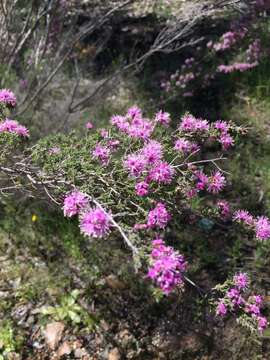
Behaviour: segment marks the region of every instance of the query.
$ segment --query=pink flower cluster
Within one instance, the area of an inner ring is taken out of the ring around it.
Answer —
[[[210,49],[211,47],[216,51],[223,51],[229,49],[236,43],[239,38],[239,34],[235,32],[229,31],[222,35],[220,41],[216,43],[208,43],[207,47],[208,46]]]
[[[11,91],[7,89],[0,89],[0,102],[9,107],[15,107],[17,102],[15,94]]]
[[[241,223],[245,225],[249,228],[255,231],[256,238],[259,240],[264,241],[269,239],[270,237],[270,221],[267,217],[263,216],[257,217],[259,218],[254,218],[248,211],[244,210],[237,210],[233,215],[233,220],[239,223]]]
[[[261,52],[261,43],[259,39],[255,39],[249,46],[246,52],[247,58],[248,63],[254,63],[259,61],[260,60]]]
[[[202,170],[198,170],[194,172],[195,180],[197,181],[196,185],[196,189],[197,191],[206,190],[211,193],[216,194],[220,192],[224,188],[226,184],[226,180],[225,178],[220,171],[215,171],[212,175],[208,176],[201,171]]]
[[[220,214],[223,219],[225,220],[229,218],[230,218],[231,212],[230,205],[228,201],[224,200],[219,200],[217,203],[217,207]]]
[[[141,109],[135,106],[130,108],[125,116],[116,115],[111,118],[111,124],[115,126],[122,132],[134,138],[140,138],[145,140],[149,138],[153,131],[154,127],[154,123],[148,119],[143,118]]]
[[[0,123],[0,133],[3,132],[7,132],[11,133],[16,134],[19,136],[25,137],[29,137],[29,131],[25,126],[21,125],[16,121],[14,120],[7,119],[1,122]]]
[[[187,113],[181,118],[181,122],[179,127],[180,133],[191,136],[198,135],[207,139],[207,137],[216,138],[219,143],[221,143],[223,150],[227,150],[234,145],[234,140],[230,133],[229,134],[230,127],[229,123],[219,120],[215,122],[210,125],[208,121],[203,119],[197,119],[192,115]],[[196,143],[192,142],[188,139],[182,137],[177,139],[175,143],[175,149],[185,154],[199,150],[199,147]]]
[[[176,140],[175,143],[174,149],[178,151],[183,154],[187,154],[191,153],[196,152],[200,149],[199,145],[184,138],[180,138]]]
[[[64,207],[63,205],[64,216],[71,217],[75,215],[79,215],[80,221],[80,226],[81,232],[85,235],[95,238],[101,238],[105,236],[109,233],[110,225],[110,218],[108,214],[102,209],[98,207],[90,208],[88,199],[87,195],[79,191],[74,191],[67,195],[64,200]]]
[[[254,32],[249,30],[255,22],[249,21],[248,25],[242,26],[226,32],[222,35],[218,41],[209,40],[203,53],[201,46],[197,47],[193,57],[185,59],[182,65],[179,69],[169,76],[169,79],[161,81],[161,87],[164,91],[162,98],[166,97],[166,93],[171,93],[172,95],[193,96],[195,92],[201,88],[209,86],[212,80],[220,73],[228,74],[235,72],[245,72],[257,66],[262,56],[266,54],[263,50],[259,39],[252,39]],[[220,57],[219,53],[227,51],[228,58],[226,63],[224,63],[224,56]],[[231,64],[230,59],[239,59],[243,58],[241,61]],[[255,4],[252,4],[254,14],[259,12]],[[258,2],[266,4],[269,0],[258,0]],[[249,32],[249,44],[247,44],[247,35]],[[259,16],[256,21],[260,20]],[[262,8],[266,7],[263,4]]]
[[[256,61],[252,63],[235,63],[231,65],[219,65],[217,69],[218,71],[219,72],[227,74],[235,71],[244,72],[258,66],[258,62]]]
[[[129,108],[125,116],[117,115],[112,116],[111,120],[111,124],[115,126],[122,132],[133,138],[139,138],[144,140],[148,140],[152,134],[156,124],[160,124],[167,127],[170,122],[170,114],[166,112],[160,111],[154,115],[153,120],[148,119],[144,118],[142,114],[142,110],[136,106],[132,106],[134,107]]]
[[[94,149],[92,153],[93,157],[97,159],[104,165],[108,165],[110,157],[111,152],[109,147],[98,144],[97,144]]]
[[[216,309],[216,316],[224,317],[228,312],[238,313],[242,316],[247,316],[254,323],[257,328],[260,333],[267,327],[268,323],[266,318],[261,315],[261,309],[263,301],[262,297],[259,295],[253,295],[245,299],[245,294],[248,289],[249,285],[249,279],[246,273],[238,273],[233,278],[232,287],[229,287],[225,292],[223,297],[219,299]]]
[[[183,256],[181,255],[171,247],[166,245],[162,239],[157,239],[152,242],[153,248],[151,254],[151,264],[148,270],[148,277],[155,282],[165,295],[169,295],[174,289],[183,285],[183,275],[187,269],[187,265]]]
[[[260,216],[255,222],[255,226],[256,238],[260,240],[268,240],[270,237],[270,222],[268,218],[264,216]]]
[[[175,88],[184,91],[182,95],[185,97],[192,96],[193,96],[193,92],[187,89],[189,85],[200,76],[201,70],[197,63],[193,57],[189,57],[191,58],[186,58],[183,65],[182,65],[180,70],[178,70],[173,74],[171,74],[169,80],[161,82],[161,88],[165,90],[165,92],[169,92]]]
[[[140,181],[142,182],[138,182],[135,186],[136,193],[137,195],[142,197],[148,195],[149,191],[149,183],[146,181]]]
[[[170,118],[170,114],[166,112],[164,112],[160,110],[155,116],[154,121],[157,123],[159,123],[165,126],[168,126],[171,120]]]
[[[167,162],[163,161],[154,166],[151,170],[149,176],[150,181],[153,181],[159,184],[170,184],[172,181],[175,171],[173,167],[169,164]]]
[[[186,114],[182,117],[180,125],[179,130],[183,132],[189,132],[187,133],[194,132],[208,132],[210,128],[210,126],[207,120],[199,119],[195,118],[193,115],[189,114]]]
[[[143,180],[138,182],[136,186],[136,191],[139,196],[145,196],[148,192],[150,182],[155,182],[159,184],[170,184],[175,173],[175,171],[173,167],[165,161],[163,161],[163,150],[162,145],[158,142],[154,140],[149,140],[140,150],[135,153],[129,154],[124,161],[124,168],[129,172],[130,176],[137,178],[144,177]]]
[[[117,150],[120,143],[120,141],[116,139],[110,137],[109,132],[107,129],[99,129],[99,133],[102,138],[102,143],[97,143],[92,151],[92,154],[93,158],[98,160],[102,165],[107,166],[109,163],[111,156],[111,154]]]
[[[233,220],[239,222],[239,223],[243,223],[249,226],[252,226],[254,222],[254,220],[252,216],[248,211],[244,210],[237,210],[233,215]]]
[[[227,150],[234,145],[234,141],[233,137],[229,134],[229,125],[228,123],[224,121],[219,120],[214,123],[214,127],[216,128],[219,133],[218,141],[221,143],[223,150]]]
[[[153,228],[157,227],[163,229],[166,227],[171,218],[171,216],[167,210],[165,205],[162,203],[157,203],[157,204],[154,209],[150,210],[148,216],[147,223],[147,227],[149,228]]]
[[[78,191],[74,191],[66,196],[64,200],[64,207],[63,205],[64,216],[69,217],[79,214],[80,211],[88,205],[88,200],[84,193]]]
[[[110,227],[110,219],[108,215],[102,210],[96,207],[97,208],[92,208],[88,209],[82,213],[81,212],[80,221],[80,228],[82,233],[88,236],[95,238],[102,238],[108,235]]]

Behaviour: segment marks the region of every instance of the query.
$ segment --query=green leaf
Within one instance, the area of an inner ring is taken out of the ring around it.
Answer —
[[[70,310],[69,312],[68,310],[68,314],[70,318],[72,321],[72,322],[76,323],[80,323],[81,321],[81,319],[79,315],[75,312]]]

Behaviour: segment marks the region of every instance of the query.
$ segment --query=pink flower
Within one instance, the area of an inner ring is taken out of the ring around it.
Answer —
[[[140,138],[145,140],[149,138],[153,131],[154,127],[153,123],[147,119],[142,118],[142,114],[140,109],[136,107],[131,107],[126,115],[127,116],[122,116],[116,115],[111,118],[112,125],[116,126],[120,131],[125,133],[134,138]]]
[[[216,121],[214,124],[215,128],[221,132],[222,133],[227,133],[229,129],[229,124],[227,122],[220,120]]]
[[[208,185],[209,179],[207,175],[205,174],[200,170],[199,170],[194,173],[194,174],[197,179],[196,189],[199,190],[205,190],[207,185]]]
[[[226,315],[227,313],[227,308],[223,301],[220,301],[217,306],[216,311],[216,315],[218,316],[222,316],[222,317]]]
[[[190,142],[192,141],[187,140],[184,138],[180,138],[176,140],[175,144],[174,149],[184,154],[189,154],[187,153],[193,152],[197,150],[199,150],[199,146],[197,144]]]
[[[246,52],[248,62],[251,63],[259,61],[261,53],[261,43],[259,39],[256,39],[250,44],[247,51]]]
[[[0,123],[0,132],[8,132],[16,134],[19,136],[25,137],[29,137],[29,130],[25,127],[22,125],[21,125],[16,121],[8,119],[6,119],[6,120]]]
[[[213,175],[209,177],[208,185],[207,190],[212,193],[215,194],[219,193],[225,186],[226,182],[225,178],[221,173],[220,171],[216,171]]]
[[[109,137],[109,131],[107,129],[103,128],[102,127],[99,131],[100,134],[102,138],[106,138],[105,139]]]
[[[141,176],[146,167],[146,162],[145,158],[141,155],[137,154],[130,154],[126,159],[124,162],[124,166],[129,172],[131,176],[137,177]]]
[[[80,226],[81,232],[85,235],[95,238],[101,238],[105,236],[109,233],[110,224],[110,220],[108,215],[102,210],[98,208],[91,208],[82,214],[80,218]]]
[[[107,165],[109,163],[110,153],[110,149],[106,146],[102,146],[104,145],[97,144],[95,148],[92,153],[93,157],[99,160],[103,165]]]
[[[131,122],[131,123],[127,131],[127,132],[131,137],[144,139],[144,140],[148,139],[151,135],[153,131],[154,127],[152,122],[147,119],[139,118],[134,118]]]
[[[162,158],[162,151],[163,153],[162,145],[158,142],[154,140],[150,140],[142,149],[141,152],[142,155],[145,159],[148,165],[153,165],[160,161]]]
[[[151,264],[148,270],[148,277],[153,280],[166,296],[176,288],[183,285],[183,275],[186,270],[187,266],[183,256],[181,255],[171,247],[165,245],[164,241],[161,239],[157,239],[152,242],[153,245],[153,249],[151,253]]]
[[[186,197],[189,199],[191,199],[196,196],[198,192],[197,189],[191,189],[186,192]]]
[[[263,216],[260,216],[255,223],[256,237],[261,240],[265,240],[269,239],[270,235],[270,224],[269,219]]]
[[[267,328],[268,324],[268,322],[266,318],[262,316],[258,316],[257,319],[258,324],[258,328],[259,332],[261,332]]]
[[[120,143],[120,141],[116,139],[111,139],[113,140],[109,140],[108,143],[107,143],[110,148],[110,149],[115,150],[117,149]]]
[[[249,298],[249,302],[253,302],[254,303],[260,307],[262,305],[263,301],[263,297],[260,295],[254,295]]]
[[[247,303],[245,307],[245,311],[246,313],[250,313],[256,315],[260,315],[260,308],[255,304],[251,304]]]
[[[217,206],[220,213],[224,219],[226,219],[230,216],[230,212],[231,212],[229,203],[225,200],[221,200],[217,202]]]
[[[239,307],[239,306],[244,304],[244,300],[240,294],[239,290],[233,288],[227,291],[229,292],[226,293],[226,297],[228,297],[231,301],[234,306]]]
[[[129,108],[127,112],[127,115],[131,117],[131,118],[142,117],[142,111],[139,107],[135,106],[134,106],[130,108]]]
[[[238,273],[240,274],[236,274],[233,279],[234,285],[235,285],[237,289],[242,290],[247,288],[249,284],[249,279],[246,273]]]
[[[239,37],[237,33],[235,32],[230,31],[223,34],[220,40],[220,42],[214,44],[213,47],[215,51],[222,51],[226,50],[230,48],[235,44]]]
[[[133,227],[134,230],[136,231],[140,230],[144,230],[147,229],[147,225],[145,224],[135,224]]]
[[[111,119],[111,124],[117,127],[120,131],[125,132],[127,132],[130,125],[126,117],[118,115],[113,115]]]
[[[87,206],[88,202],[86,195],[78,191],[75,191],[65,197],[64,202],[63,211],[64,209],[64,216],[69,217],[71,217],[79,213],[79,211]]]
[[[8,89],[1,89],[0,92],[0,103],[2,103],[6,105],[7,106],[11,107],[15,107],[17,102],[16,98],[14,93]]]
[[[256,62],[250,63],[237,63],[230,65],[222,65],[218,66],[217,71],[223,73],[231,73],[235,71],[238,71],[243,72],[251,69],[259,65],[257,61]]]
[[[53,155],[58,154],[61,152],[60,148],[56,146],[52,147],[48,150],[49,155]]]
[[[93,128],[94,127],[92,122],[88,121],[85,126],[86,126],[86,129],[90,129],[89,130]]]
[[[249,226],[253,225],[254,220],[252,216],[248,211],[244,210],[237,210],[233,215],[233,220],[238,222],[242,222]]]
[[[180,126],[180,130],[187,131],[192,131],[196,130],[196,121],[197,121],[195,117],[189,114],[187,114],[182,117]]]
[[[139,196],[146,196],[149,192],[149,185],[146,181],[142,181],[142,182],[137,183],[135,187],[136,191],[136,194]]]
[[[153,209],[149,212],[148,217],[147,226],[150,228],[158,227],[162,229],[164,229],[171,218],[171,216],[163,203],[158,203],[154,209]]]
[[[160,184],[170,184],[175,173],[175,171],[173,167],[166,162],[160,162],[159,164],[155,165],[155,167],[150,171],[150,175],[149,176],[151,180],[156,182]]]
[[[155,116],[154,120],[156,123],[160,123],[161,125],[168,126],[171,120],[170,118],[170,114],[166,112],[164,112],[160,110]]]
[[[220,137],[220,139],[219,140],[222,145],[223,149],[223,150],[227,150],[234,145],[234,140],[231,135],[227,133],[223,133]]]
[[[219,120],[215,122],[214,125],[217,130],[219,130],[220,134],[219,142],[222,144],[223,150],[227,150],[234,145],[234,140],[230,134],[228,133],[229,129],[229,125],[228,123],[224,121]]]
[[[197,119],[193,116],[189,114],[187,114],[183,116],[181,120],[180,129],[181,131],[190,132],[205,132],[209,131],[209,124],[207,120],[199,119]]]

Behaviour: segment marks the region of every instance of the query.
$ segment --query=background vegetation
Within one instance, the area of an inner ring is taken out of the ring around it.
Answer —
[[[219,119],[232,120],[247,130],[245,135],[236,141],[234,152],[226,164],[226,169],[229,173],[229,186],[224,196],[235,206],[249,210],[253,213],[270,215],[270,107],[269,16],[268,1],[247,2],[239,1],[223,7],[222,2],[168,1],[141,1],[129,3],[113,1],[47,1],[47,8],[39,1],[17,1],[11,9],[8,2],[0,1],[4,16],[0,14],[1,63],[0,76],[1,87],[13,89],[20,101],[14,115],[31,130],[30,146],[40,139],[50,135],[45,141],[51,141],[53,135],[73,130],[84,136],[86,122],[91,121],[95,128],[101,128],[107,124],[111,115],[125,113],[128,107],[137,104],[150,116],[160,109],[170,112],[176,124],[185,111],[212,121]],[[185,296],[162,297],[142,278],[135,273],[129,252],[116,238],[111,241],[90,241],[79,233],[77,222],[63,217],[61,209],[47,199],[46,194],[37,198],[29,197],[27,193],[1,194],[0,206],[0,359],[186,359],[266,359],[270,357],[269,329],[256,338],[235,323],[234,319],[219,323],[210,313],[199,290],[188,285]],[[226,280],[228,276],[242,269],[252,275],[252,289],[265,295],[265,312],[269,314],[269,279],[270,249],[269,241],[258,246],[249,235],[227,223],[222,226],[206,218],[204,222],[195,223],[193,228],[183,226],[178,238],[181,250],[187,251],[192,259],[192,277],[204,289],[209,289]],[[259,37],[263,45],[264,55],[257,66],[247,71],[228,74],[219,74],[203,87],[201,78],[192,84],[193,97],[186,97],[180,89],[166,93],[161,86],[189,58],[199,56],[200,66],[210,75],[214,64],[235,62],[246,51],[244,43],[229,53],[211,57],[206,44],[209,40],[216,41],[237,23],[249,28],[253,39]],[[22,43],[29,13],[32,19],[27,26],[34,32]],[[51,75],[64,58],[63,63],[51,80]],[[173,36],[178,36],[177,42],[169,43]],[[48,14],[43,18],[42,11],[49,10]]]

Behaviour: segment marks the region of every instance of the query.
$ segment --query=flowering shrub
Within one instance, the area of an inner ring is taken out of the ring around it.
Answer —
[[[172,247],[166,246],[162,239],[157,239],[152,242],[153,249],[151,255],[150,266],[148,272],[148,277],[154,281],[159,286],[163,293],[167,295],[171,292],[177,287],[184,285],[184,281],[183,274],[186,270],[187,265],[182,255],[175,251]]]
[[[0,148],[1,146],[0,161],[4,163],[9,154],[14,147],[20,139],[29,137],[29,132],[27,128],[16,121],[8,118],[10,112],[16,105],[17,101],[14,93],[7,89],[0,89]]]
[[[176,239],[183,222],[192,222],[195,216],[199,221],[207,208],[208,214],[226,221],[231,218],[236,222],[244,223],[248,228],[254,230],[257,239],[264,240],[270,238],[270,222],[264,215],[255,219],[247,212],[243,210],[232,211],[229,202],[216,198],[225,188],[227,181],[220,163],[225,160],[224,156],[234,145],[235,135],[242,131],[232,123],[221,120],[211,123],[205,119],[196,118],[188,113],[183,115],[175,132],[168,127],[170,115],[161,111],[154,115],[152,119],[144,117],[142,110],[137,107],[132,107],[123,115],[114,115],[108,128],[89,132],[86,128],[84,138],[74,133],[46,138],[42,140],[29,152],[34,167],[19,169],[18,176],[26,174],[32,184],[43,186],[51,199],[58,204],[63,203],[64,216],[69,217],[78,216],[80,229],[83,235],[93,239],[100,239],[118,232],[131,251],[136,262],[142,264],[141,272],[147,272],[147,276],[165,296],[178,289],[184,289],[185,281],[194,284],[187,276],[189,259],[165,242],[168,234]],[[267,325],[266,319],[261,315],[259,297],[244,298],[250,282],[246,274],[240,273],[234,277],[233,282],[228,282],[223,286],[217,286],[215,290],[220,290],[223,296],[219,298],[215,315],[224,317],[229,312],[240,313],[239,322],[255,327],[261,332]],[[0,125],[1,133],[17,137],[28,137],[28,130],[12,120],[4,119]],[[201,206],[193,211],[192,202],[195,198],[200,199]],[[204,149],[211,150],[216,156],[204,157]],[[0,170],[9,174],[17,171],[1,166]],[[2,101],[3,111],[1,117],[5,116],[6,107],[11,105]],[[26,162],[20,162],[16,169]]]
[[[234,74],[245,72],[257,67],[269,54],[269,45],[264,37],[264,33],[268,31],[268,17],[265,11],[269,6],[266,1],[260,4],[257,2],[250,4],[249,9],[246,14],[234,21],[229,22],[229,29],[219,37],[204,38],[202,44],[192,53],[192,57],[188,57],[183,60],[180,68],[166,78],[161,81],[161,87],[163,91],[162,97],[169,99],[180,94],[184,97],[191,97],[198,91],[209,86],[214,80],[223,75]]]
[[[253,230],[255,233],[256,238],[259,240],[265,240],[269,239],[270,235],[270,223],[269,219],[264,216],[261,216],[256,219],[248,212],[244,210],[239,210],[234,213],[234,214],[233,218],[236,222],[241,223],[248,229]]]
[[[232,280],[228,280],[224,285],[220,285],[215,288],[221,296],[216,303],[216,315],[219,317],[226,317],[229,313],[233,313],[237,317],[237,321],[242,325],[253,331],[257,328],[258,331],[261,332],[266,328],[268,323],[266,318],[261,314],[261,310],[263,305],[263,300],[262,296],[258,295],[249,295],[249,279],[246,273],[239,273],[234,276]]]
[[[11,91],[7,89],[1,89],[0,92],[0,102],[8,107],[15,107],[16,105],[16,99],[15,94]]]

